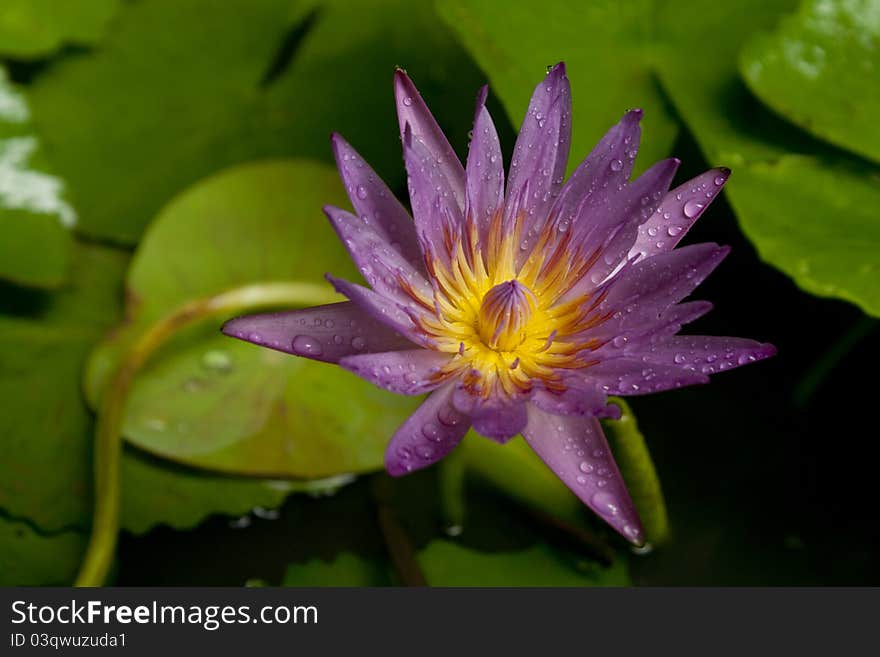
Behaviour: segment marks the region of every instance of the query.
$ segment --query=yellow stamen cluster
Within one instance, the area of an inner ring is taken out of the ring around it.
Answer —
[[[436,377],[445,379],[457,374],[462,376],[465,386],[472,394],[486,398],[499,393],[512,396],[529,392],[537,378],[547,389],[562,389],[560,372],[589,366],[589,352],[599,345],[585,336],[585,332],[600,319],[595,316],[597,300],[584,296],[568,299],[564,296],[595,262],[597,254],[584,254],[570,244],[570,234],[557,230],[550,221],[537,236],[528,257],[522,258],[520,221],[505,230],[500,213],[493,218],[484,236],[480,236],[474,222],[468,219],[460,231],[446,230],[444,237],[445,258],[434,254],[426,258],[428,272],[436,282],[434,296],[429,300],[410,288],[409,292],[424,309],[417,322],[435,349],[454,355],[449,363]]]

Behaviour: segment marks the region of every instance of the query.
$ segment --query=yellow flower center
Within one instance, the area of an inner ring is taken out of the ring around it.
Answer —
[[[595,304],[586,296],[568,299],[564,296],[595,260],[595,256],[571,247],[567,236],[548,225],[537,235],[530,255],[518,264],[517,257],[521,253],[520,222],[511,230],[502,230],[501,216],[496,216],[482,241],[473,222],[467,220],[460,234],[447,234],[444,245],[448,258],[428,257],[425,264],[436,283],[434,298],[425,298],[412,288],[408,292],[424,309],[417,322],[436,350],[453,354],[452,361],[436,376],[440,379],[462,374],[465,387],[474,395],[487,397],[496,392],[513,395],[529,392],[537,379],[550,389],[560,388],[561,370],[581,368],[590,363],[586,354],[597,345],[584,337],[584,331],[596,323]]]

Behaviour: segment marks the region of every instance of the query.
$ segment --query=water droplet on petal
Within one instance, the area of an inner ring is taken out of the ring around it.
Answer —
[[[351,339],[351,346],[355,349],[359,351],[364,349],[366,345],[364,338],[357,336]]]
[[[296,335],[292,342],[291,346],[294,352],[299,355],[315,357],[322,355],[323,349],[320,341],[310,336],[304,335]]]
[[[611,161],[610,166],[611,170],[617,172],[617,171],[621,171],[623,167],[623,165],[622,161],[618,159],[615,159]]]
[[[697,216],[704,206],[703,204],[693,200],[689,200],[691,201],[686,202],[683,209],[684,215],[689,218],[693,218]]]
[[[605,492],[598,492],[592,496],[591,501],[595,509],[601,514],[609,516],[614,516],[618,514],[620,510],[620,507],[616,497],[609,493]]]
[[[411,106],[413,102],[413,100],[410,96],[406,96],[403,101],[404,106]]]
[[[667,232],[670,237],[675,237],[682,233],[682,227],[673,225],[667,228]]]

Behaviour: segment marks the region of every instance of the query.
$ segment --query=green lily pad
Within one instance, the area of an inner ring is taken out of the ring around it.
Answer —
[[[124,436],[143,450],[183,464],[238,474],[310,478],[379,469],[388,438],[414,408],[416,400],[387,393],[332,365],[304,360],[237,341],[218,334],[222,317],[188,330],[160,351],[137,377],[127,407]],[[87,394],[95,405],[108,376],[131,340],[163,316],[189,301],[261,281],[295,281],[325,285],[328,300],[336,298],[321,276],[326,271],[357,278],[357,272],[319,208],[325,203],[348,204],[336,172],[326,165],[303,161],[274,161],[237,167],[202,182],[172,202],[151,227],[133,261],[127,280],[129,304],[127,323],[96,351],[87,373]]]
[[[65,198],[63,181],[48,172],[40,144],[34,133],[28,104],[24,94],[9,81],[5,69],[0,65],[0,277],[21,284],[43,287],[57,287],[66,276],[70,258],[71,238],[69,228],[76,222],[76,214]]]
[[[652,0],[622,3],[611,0],[583,3],[554,0],[547,2],[512,1],[504,3],[503,8],[491,0],[442,0],[439,4],[440,14],[490,77],[493,90],[498,93],[513,124],[518,127],[525,113],[531,94],[545,67],[565,60],[573,94],[571,169],[590,152],[597,141],[629,108],[640,107],[645,110],[644,131],[637,167],[643,169],[669,154],[677,131],[676,122],[668,110],[648,65],[649,43],[652,36],[654,16]]]
[[[877,81],[880,70],[880,4],[875,0],[857,0],[853,2],[829,2],[825,0],[806,0],[794,14],[786,17],[772,33],[759,35],[746,46],[740,57],[742,73],[751,90],[770,107],[815,135],[880,163],[880,134],[876,128],[876,118],[880,112],[880,86]]]
[[[661,82],[712,165],[728,165],[735,171],[726,189],[742,228],[763,259],[789,275],[801,287],[810,293],[843,298],[856,304],[868,313],[880,316],[880,224],[868,209],[880,204],[880,170],[833,150],[762,106],[748,91],[737,74],[737,56],[752,33],[769,30],[795,5],[791,0],[757,0],[727,5],[707,1],[703,9],[667,1],[657,13],[662,42],[658,45],[656,63]]]
[[[17,586],[68,585],[75,575],[87,540],[83,534],[69,531],[47,536],[38,533],[26,523],[0,517],[0,586]]]
[[[179,467],[127,450],[123,458],[122,469],[123,492],[122,499],[122,527],[131,533],[142,534],[161,524],[179,530],[193,528],[210,515],[244,516],[254,509],[277,509],[291,493],[323,494],[332,492],[349,482],[348,478],[340,477],[310,481],[267,480],[244,477],[226,477]]]
[[[472,117],[472,102],[481,78],[438,19],[429,0],[379,0],[362,3],[337,1],[319,3],[284,0],[153,0],[124,4],[112,30],[98,51],[60,61],[36,80],[32,90],[34,110],[51,161],[68,183],[82,217],[78,229],[87,235],[134,244],[158,210],[179,191],[224,168],[261,157],[306,156],[333,161],[328,136],[333,129],[344,134],[395,188],[405,181],[391,87],[394,65],[406,65],[456,142],[464,145]]]
[[[418,552],[417,559],[430,586],[449,587],[515,587],[538,586],[548,587],[627,586],[630,582],[625,562],[619,559],[608,569],[591,562],[578,562],[571,556],[541,542],[524,550],[492,552],[483,552],[452,541],[437,539]],[[344,586],[387,586],[394,583],[395,577],[386,560],[366,557],[349,553],[341,553],[333,560],[313,559],[307,562],[288,566],[282,585],[299,587]]]
[[[108,327],[118,320],[120,284],[127,256],[120,252],[100,247],[76,246],[69,286],[38,301],[36,310],[0,315],[0,396],[4,401],[0,415],[0,450],[5,455],[0,461],[0,507],[15,518],[31,518],[42,530],[53,531],[76,525],[82,526],[91,504],[90,464],[92,419],[83,401],[80,388],[81,370],[89,351]],[[25,309],[23,297],[4,293],[0,302],[0,311],[7,313]]]
[[[451,587],[460,586],[498,587],[557,586],[565,587],[602,586],[626,586],[630,584],[627,568],[624,560],[619,559],[608,569],[591,562],[578,561],[546,544],[539,543],[527,549],[513,552],[482,552],[448,540],[435,540],[419,553],[418,560],[430,585]]]
[[[281,584],[282,586],[301,587],[366,587],[391,585],[392,579],[387,563],[378,559],[369,559],[353,553],[342,552],[331,561],[316,558],[309,561],[288,566]]]
[[[51,54],[65,44],[91,45],[99,41],[103,35],[119,4],[118,0],[25,0],[4,0],[0,8],[0,56],[24,59],[41,57]]]

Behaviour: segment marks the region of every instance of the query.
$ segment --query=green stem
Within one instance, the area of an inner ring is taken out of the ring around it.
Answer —
[[[100,405],[96,427],[94,463],[95,501],[91,538],[74,585],[85,587],[102,585],[107,577],[114,556],[119,528],[121,481],[122,427],[125,415],[126,404],[133,381],[153,353],[181,329],[208,318],[274,307],[329,303],[340,299],[325,286],[307,283],[264,282],[235,288],[219,294],[187,302],[153,324],[137,338],[118,364]]]
[[[863,316],[838,339],[809,369],[794,389],[793,396],[794,403],[800,408],[806,408],[814,394],[834,368],[848,355],[850,351],[873,331],[878,325],[877,319],[869,316]]]

